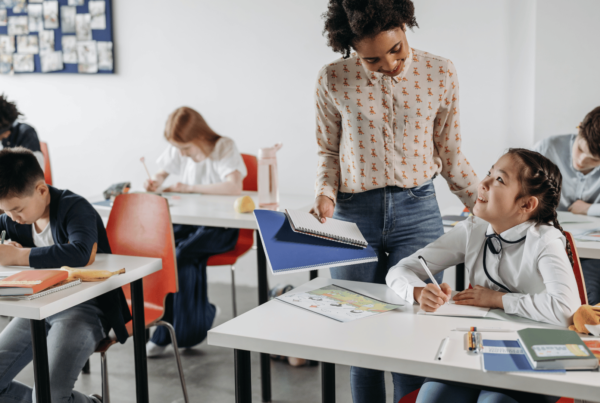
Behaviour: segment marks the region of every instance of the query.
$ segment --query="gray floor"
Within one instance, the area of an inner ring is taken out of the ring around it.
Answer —
[[[205,342],[192,349],[181,351],[190,402],[207,403],[235,402],[233,355],[232,350],[209,346]],[[273,402],[299,403],[320,402],[320,367],[306,367],[294,368],[283,362],[272,361],[271,365]],[[135,403],[135,390],[133,356],[133,343],[130,339],[125,345],[115,345],[109,350],[108,357],[111,397],[113,403]],[[174,402],[183,402],[176,366],[172,350],[168,349],[163,358],[148,359],[148,367],[151,402],[155,403]],[[217,319],[217,325],[232,318],[229,286],[222,284],[209,284],[210,301],[222,307],[222,314]],[[91,359],[91,375],[80,375],[76,389],[87,394],[100,393],[100,370],[99,355],[95,354]],[[351,402],[349,383],[349,367],[336,365],[336,402]],[[244,312],[257,306],[257,289],[249,287],[238,287],[238,311]],[[260,387],[258,354],[252,354],[252,380],[253,402],[260,402]],[[33,369],[30,364],[17,376],[18,380],[29,385],[33,385]],[[386,379],[388,402],[392,402],[393,394],[391,383],[391,375],[387,374]],[[1,318],[0,329],[6,327],[7,319]]]

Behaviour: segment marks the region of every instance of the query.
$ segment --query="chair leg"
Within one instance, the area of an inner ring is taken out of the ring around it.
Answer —
[[[101,368],[102,390],[102,403],[110,403],[109,383],[108,374],[107,360],[106,356],[106,352],[101,352]]]
[[[231,265],[231,285],[232,291],[231,289],[232,294],[233,318],[237,317],[237,308],[236,299],[235,278],[235,269],[234,265]]]
[[[176,337],[175,331],[172,325],[167,322],[159,321],[155,324],[158,326],[165,326],[168,330],[170,334],[171,340],[175,354],[176,359],[181,382],[184,399],[184,403],[189,403],[188,395],[181,361],[178,347]]]

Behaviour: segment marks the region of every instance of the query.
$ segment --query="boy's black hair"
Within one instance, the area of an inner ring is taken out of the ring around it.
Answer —
[[[579,133],[583,139],[587,142],[588,147],[592,155],[597,158],[600,158],[600,106],[598,106],[586,115],[586,116],[580,125],[580,129]]]
[[[32,194],[39,180],[44,180],[44,174],[35,155],[29,150],[22,147],[17,147],[13,148],[5,148],[0,151],[0,200],[12,197],[21,197],[28,196]]]
[[[418,27],[414,12],[414,6],[411,0],[329,0],[328,11],[323,14],[325,21],[323,34],[327,36],[329,46],[336,52],[342,53],[344,58],[349,58],[352,47],[360,40],[377,35],[382,32],[398,28],[409,28]]]
[[[18,110],[14,102],[9,102],[3,93],[0,97],[0,128],[10,126],[18,117],[22,115]]]

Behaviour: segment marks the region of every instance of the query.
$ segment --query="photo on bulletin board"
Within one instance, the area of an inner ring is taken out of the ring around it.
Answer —
[[[90,74],[114,74],[114,44],[112,28],[112,0],[0,0],[0,74],[61,73]]]

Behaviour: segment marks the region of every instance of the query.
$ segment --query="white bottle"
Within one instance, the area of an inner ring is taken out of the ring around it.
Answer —
[[[276,152],[283,146],[279,143],[271,147],[259,149],[258,158],[258,201],[259,207],[274,209],[278,207],[279,203],[278,180]]]

